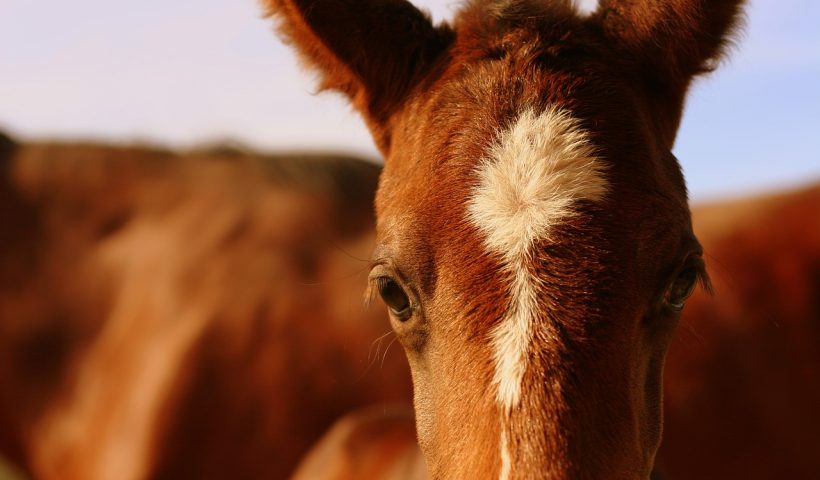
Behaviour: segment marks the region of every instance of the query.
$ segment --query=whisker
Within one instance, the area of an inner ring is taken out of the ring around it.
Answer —
[[[709,264],[713,269],[714,273],[731,288],[734,293],[740,290],[733,275],[728,267],[716,257],[704,251],[703,256],[709,258]],[[713,284],[710,283],[709,287],[706,291],[711,295],[715,295]]]
[[[380,336],[372,342],[369,348],[368,353],[368,359],[369,359],[374,345],[378,342],[380,343],[382,340],[393,332],[392,330],[388,330],[386,333]]]
[[[397,339],[397,337],[394,337],[393,339],[388,345],[382,357],[380,368],[383,369],[386,356],[389,351],[389,350],[392,345]]]
[[[297,282],[298,285],[303,286],[316,286],[329,285],[335,282],[346,280],[353,278],[361,274],[366,271],[366,267],[364,267],[351,273],[346,275],[342,275],[338,277],[332,278],[327,281],[323,282]]]
[[[715,270],[719,277],[726,285],[730,293],[741,296],[743,295],[743,290],[738,281],[737,277],[733,274],[731,269],[717,258],[704,252],[705,257],[707,255],[711,263],[721,268]],[[765,315],[767,322],[774,326],[779,327],[780,323],[775,315],[771,312]],[[716,292],[714,288],[710,288],[707,292],[711,295],[719,295],[719,292]]]
[[[346,250],[339,244],[331,240],[330,242],[332,246],[345,255],[349,258],[356,261],[364,263],[368,263],[371,261],[368,259],[363,259],[356,256]]]
[[[368,350],[367,362],[368,362],[365,368],[361,374],[356,380],[357,382],[362,380],[376,362],[378,360],[380,347],[382,342],[384,338],[394,332],[392,330],[388,330],[386,333],[380,336],[372,342]],[[376,346],[376,350],[375,354],[372,354],[374,345]]]
[[[697,331],[694,326],[689,322],[682,321],[679,325],[680,329],[694,337],[694,341],[700,344],[704,342],[704,336]]]

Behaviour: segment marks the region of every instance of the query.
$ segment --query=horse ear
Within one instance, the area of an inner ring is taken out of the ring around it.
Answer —
[[[744,0],[600,0],[597,13],[607,34],[653,63],[667,70],[672,76],[690,78],[697,74],[712,71],[740,18]]]
[[[598,8],[592,18],[600,23],[605,35],[625,52],[633,60],[637,70],[651,83],[651,90],[656,92],[658,97],[666,97],[660,102],[675,102],[664,106],[667,110],[676,111],[677,115],[671,126],[676,130],[684,96],[691,81],[696,75],[714,70],[742,17],[743,0],[600,0]]]
[[[278,20],[278,29],[287,41],[296,47],[306,64],[320,72],[321,88],[340,91],[349,97],[354,105],[364,116],[379,144],[386,123],[393,111],[398,108],[411,90],[429,72],[435,61],[452,41],[453,32],[445,27],[434,28],[429,18],[406,0],[264,0],[269,14]]]

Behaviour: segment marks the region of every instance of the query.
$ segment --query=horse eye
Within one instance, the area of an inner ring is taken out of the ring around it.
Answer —
[[[409,299],[404,290],[400,287],[396,281],[389,277],[378,277],[377,282],[378,292],[385,303],[393,314],[402,321],[406,320],[410,315],[410,304]]]
[[[693,267],[689,267],[681,271],[668,290],[665,299],[667,305],[676,311],[681,311],[684,307],[685,302],[692,293],[699,277],[699,272],[697,268]]]

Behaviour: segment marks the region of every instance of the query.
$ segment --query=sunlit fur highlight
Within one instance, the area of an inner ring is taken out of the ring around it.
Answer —
[[[607,188],[603,167],[585,132],[569,114],[556,108],[551,108],[540,114],[530,109],[524,110],[516,121],[501,134],[477,169],[478,183],[468,204],[468,214],[471,221],[482,232],[487,251],[501,257],[503,268],[509,279],[509,305],[504,316],[490,334],[495,369],[493,381],[496,387],[496,398],[505,416],[520,402],[522,380],[527,368],[527,361],[535,321],[538,314],[537,285],[528,266],[531,262],[533,245],[538,241],[551,240],[550,233],[552,227],[576,213],[574,206],[580,200],[598,201],[605,195]],[[501,478],[505,478],[510,470],[507,438],[502,425]]]

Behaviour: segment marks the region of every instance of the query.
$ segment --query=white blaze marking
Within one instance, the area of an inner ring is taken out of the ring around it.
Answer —
[[[501,257],[504,269],[509,276],[509,305],[503,318],[490,333],[495,368],[493,381],[497,388],[496,397],[506,417],[520,401],[522,380],[527,367],[527,361],[537,309],[537,291],[536,282],[527,266],[531,258],[533,245],[540,240],[550,239],[550,228],[575,214],[574,205],[580,200],[600,200],[606,192],[607,182],[603,173],[604,169],[585,133],[568,113],[552,108],[538,114],[527,108],[508,129],[503,131],[477,169],[478,183],[468,204],[469,220],[483,233],[486,250]],[[502,479],[510,473],[509,442],[502,420]]]
[[[509,478],[511,467],[511,463],[508,443],[507,436],[507,432],[502,427],[501,434],[500,448],[501,460],[501,464],[499,476],[499,480],[505,480]]]

